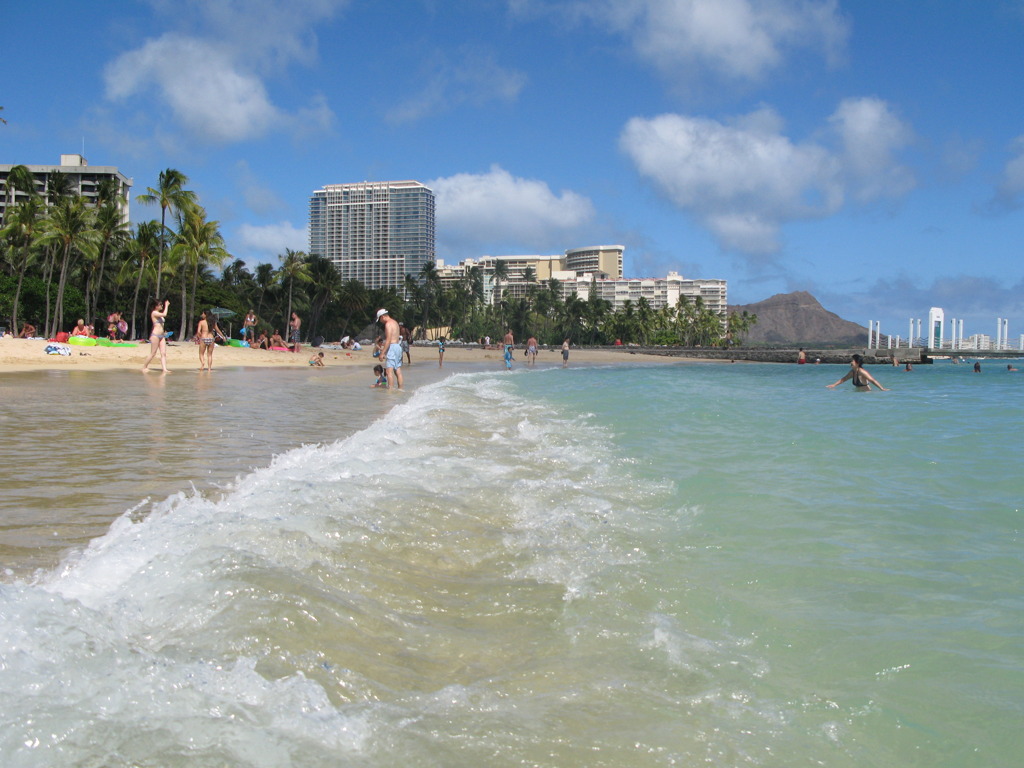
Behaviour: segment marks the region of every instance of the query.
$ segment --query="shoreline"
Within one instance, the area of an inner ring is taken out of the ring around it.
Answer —
[[[70,356],[46,354],[45,349],[51,342],[41,339],[17,339],[6,335],[0,339],[0,374],[54,370],[135,370],[140,372],[151,351],[148,343],[108,347],[64,345],[70,349]],[[368,346],[358,351],[303,346],[299,353],[256,350],[242,347],[218,346],[214,354],[214,371],[219,367],[293,368],[309,368],[308,358],[323,350],[326,367],[345,366],[372,368],[377,361]],[[568,366],[596,364],[679,363],[681,358],[645,349],[572,348]],[[486,367],[504,368],[503,351],[499,348],[481,349],[475,345],[446,347],[444,362],[479,364]],[[169,373],[199,372],[198,345],[190,342],[174,342],[167,347]],[[437,350],[433,345],[414,345],[411,351],[412,367],[437,364]],[[561,365],[560,349],[552,348],[539,351],[537,366]],[[524,349],[516,348],[515,367],[526,367]],[[150,365],[149,374],[161,373],[158,355]]]

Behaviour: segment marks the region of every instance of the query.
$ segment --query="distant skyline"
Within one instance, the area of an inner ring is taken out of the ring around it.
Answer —
[[[219,221],[230,252],[248,263],[272,262],[287,248],[306,250],[309,197],[324,184],[408,179],[422,182],[436,191],[437,255],[448,263],[484,255],[560,253],[569,248],[608,243],[625,245],[625,275],[727,279],[730,303],[747,304],[796,290],[809,291],[829,310],[862,325],[879,319],[883,334],[906,335],[909,318],[924,318],[933,305],[965,321],[965,335],[994,332],[997,317],[1008,318],[1011,340],[1024,331],[1024,163],[1024,1],[806,0],[222,0],[49,2],[4,4],[5,62],[0,97],[0,163],[58,164],[60,155],[83,152],[91,165],[116,165],[142,193],[168,166],[184,172],[212,218]],[[159,211],[132,201],[132,221],[159,218]]]

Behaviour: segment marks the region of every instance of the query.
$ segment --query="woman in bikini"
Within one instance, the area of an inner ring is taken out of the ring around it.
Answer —
[[[850,371],[840,379],[831,385],[827,385],[828,388],[834,388],[846,380],[851,380],[853,385],[857,391],[870,391],[872,383],[880,390],[887,391],[863,366],[863,360],[860,354],[853,354],[850,366]]]
[[[206,369],[212,371],[213,352],[215,347],[216,336],[224,337],[219,328],[217,317],[211,311],[205,311],[198,324],[197,333],[199,344],[200,371]],[[204,364],[204,353],[205,355],[205,367]]]
[[[149,365],[159,351],[163,373],[169,373],[167,366],[165,322],[169,306],[169,300],[162,301],[158,300],[154,304],[151,314],[152,326],[152,332],[149,340],[151,345],[151,354],[141,370],[148,373]]]

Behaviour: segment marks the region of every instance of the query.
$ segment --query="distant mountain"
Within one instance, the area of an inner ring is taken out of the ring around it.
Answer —
[[[867,329],[853,322],[845,320],[827,310],[810,293],[799,291],[786,294],[778,294],[758,303],[731,306],[730,311],[754,313],[759,318],[746,338],[746,343],[801,346],[827,345],[832,346],[862,346],[867,343],[868,335]]]

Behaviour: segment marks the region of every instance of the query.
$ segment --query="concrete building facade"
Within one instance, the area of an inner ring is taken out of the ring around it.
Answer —
[[[494,267],[500,261],[506,263],[508,276],[500,287],[503,295],[511,300],[525,297],[532,288],[554,279],[559,283],[561,299],[575,296],[585,301],[593,291],[600,298],[610,302],[614,311],[620,311],[628,300],[635,306],[641,297],[654,309],[676,305],[682,295],[694,302],[699,296],[706,308],[724,316],[727,311],[727,281],[719,279],[686,279],[674,271],[662,278],[623,278],[622,273],[623,245],[612,245],[570,249],[559,255],[488,256],[464,260],[457,265],[445,265],[442,260],[437,260],[437,268],[442,284],[452,284],[466,279],[471,268],[479,268],[484,290],[484,301],[493,304],[495,288]],[[533,282],[528,282],[525,275],[530,268],[533,272]]]
[[[124,223],[129,221],[130,205],[130,192],[134,180],[123,175],[115,166],[89,166],[83,155],[73,154],[60,155],[60,165],[26,165],[34,180],[36,193],[45,200],[47,187],[51,176],[59,173],[67,177],[73,192],[83,197],[90,202],[95,203],[100,182],[105,179],[112,179],[116,184]],[[28,196],[24,193],[8,190],[6,183],[10,172],[15,166],[11,164],[0,164],[0,220],[3,220],[7,206],[20,203]]]
[[[331,259],[344,279],[357,279],[370,288],[402,288],[407,273],[418,279],[425,264],[435,261],[435,200],[433,191],[418,181],[391,181],[328,185],[314,192],[310,198],[309,231],[309,252]]]

